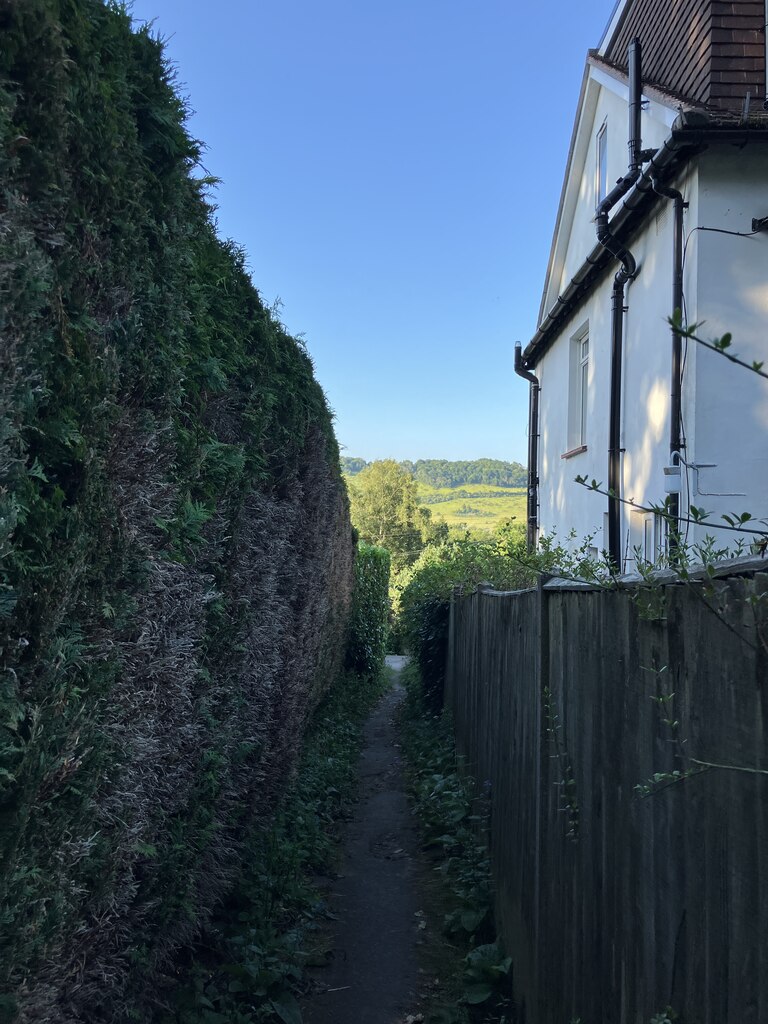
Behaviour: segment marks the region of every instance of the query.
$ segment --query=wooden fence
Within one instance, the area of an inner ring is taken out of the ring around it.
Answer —
[[[457,745],[479,783],[492,789],[491,845],[500,929],[512,961],[520,1020],[530,1024],[649,1024],[652,1016],[670,1005],[685,1024],[766,1024],[768,1015],[768,573],[754,573],[713,583],[668,585],[656,590],[572,588],[555,580],[532,591],[503,594],[486,589],[453,599],[445,697],[455,716]],[[675,771],[692,774],[674,783]]]

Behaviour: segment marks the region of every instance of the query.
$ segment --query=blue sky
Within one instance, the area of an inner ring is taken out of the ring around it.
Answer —
[[[547,8],[505,0],[223,0],[133,0],[134,19],[152,20],[178,70],[179,82],[192,107],[191,132],[206,143],[205,168],[223,180],[217,191],[219,233],[244,245],[255,284],[269,306],[279,299],[285,327],[304,338],[332,408],[343,453],[368,458],[500,458],[526,461],[527,385],[513,374],[513,342],[529,340],[535,325],[586,51],[597,44],[611,12],[612,2],[551,0]]]

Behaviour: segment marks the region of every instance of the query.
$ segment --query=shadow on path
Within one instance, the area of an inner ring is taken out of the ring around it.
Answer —
[[[397,676],[408,659],[391,655],[386,662],[396,673],[392,688],[387,692],[366,725],[363,751],[360,762],[360,797],[345,837],[342,875],[333,883],[329,903],[337,918],[332,963],[318,974],[319,991],[306,999],[303,1009],[305,1024],[402,1024],[414,1002],[418,983],[416,944],[419,929],[415,824],[408,806],[393,715],[404,694]]]

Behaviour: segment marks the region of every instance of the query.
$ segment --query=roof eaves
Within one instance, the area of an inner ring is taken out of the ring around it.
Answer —
[[[603,71],[617,81],[628,87],[628,78],[626,72],[617,65],[600,56],[595,49],[588,51],[576,111],[566,163],[565,173],[561,190],[538,315],[538,323],[542,322],[547,312],[546,304],[553,272],[555,268],[555,259],[559,242],[565,204],[581,123],[590,76],[590,67]],[[704,109],[688,100],[660,88],[653,84],[643,82],[643,94],[650,99],[678,112]]]
[[[643,96],[676,110],[706,110],[703,105],[684,95],[673,91],[663,86],[647,80],[643,80],[642,87]],[[628,86],[628,75],[623,67],[607,59],[594,50],[590,50],[588,56],[588,63],[601,70],[623,84]]]
[[[730,140],[737,137],[745,143],[749,141],[768,142],[768,126],[763,117],[754,124],[737,124],[727,116],[716,120],[698,112],[680,114],[668,138],[657,151],[634,188],[624,200],[621,207],[611,221],[611,233],[622,240],[630,236],[658,200],[650,182],[653,173],[662,181],[671,178],[710,142]],[[602,272],[614,258],[597,242],[570,282],[540,321],[536,332],[523,353],[524,366],[531,370],[557,336],[558,331],[565,320],[596,284]]]

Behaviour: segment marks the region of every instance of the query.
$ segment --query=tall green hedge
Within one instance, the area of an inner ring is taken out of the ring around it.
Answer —
[[[197,933],[237,868],[246,820],[267,813],[290,767],[306,718],[342,653],[351,584],[353,544],[330,415],[307,354],[264,307],[236,245],[217,239],[206,179],[198,174],[199,143],[192,139],[162,46],[146,28],[134,32],[126,8],[99,0],[0,0],[0,722],[0,993],[0,1019],[100,1022],[151,1018],[145,1000],[157,994],[178,946]]]
[[[355,578],[346,659],[348,668],[364,676],[373,676],[381,671],[387,648],[389,601],[390,556],[387,550],[360,541],[355,562]]]

